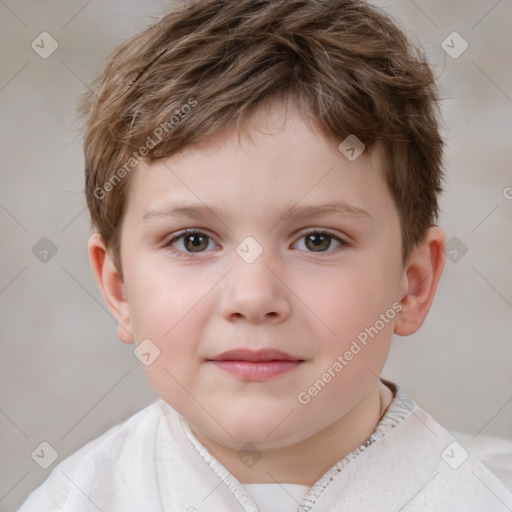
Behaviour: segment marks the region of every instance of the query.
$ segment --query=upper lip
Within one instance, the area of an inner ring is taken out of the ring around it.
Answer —
[[[291,361],[301,361],[301,359],[275,349],[263,349],[256,351],[241,348],[227,351],[220,354],[208,360],[218,361],[225,360],[238,361],[242,360],[247,361],[252,361],[256,362],[261,361],[282,360]]]

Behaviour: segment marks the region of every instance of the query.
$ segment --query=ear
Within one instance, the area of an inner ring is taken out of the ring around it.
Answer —
[[[119,339],[126,343],[130,343],[134,342],[133,328],[131,323],[129,303],[126,298],[124,285],[122,277],[115,267],[108,254],[103,239],[99,233],[93,233],[90,237],[88,243],[88,250],[91,266],[96,280],[104,299],[118,324],[117,330]]]
[[[431,307],[444,266],[445,259],[444,255],[445,235],[439,227],[435,226],[429,229],[422,243],[413,250],[404,269],[401,290],[401,300],[402,308],[396,318],[394,329],[395,334],[406,336],[416,332],[422,325]]]

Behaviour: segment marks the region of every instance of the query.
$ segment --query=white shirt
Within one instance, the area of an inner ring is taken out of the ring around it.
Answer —
[[[296,512],[299,505],[303,498],[310,488],[309,486],[303,485],[284,483],[283,484],[271,483],[253,484],[243,483],[244,487],[255,501],[261,512]]]
[[[286,508],[300,512],[399,512],[500,512],[512,510],[512,496],[498,479],[475,458],[467,453],[448,432],[414,402],[399,386],[386,382],[397,390],[394,399],[372,435],[365,443],[334,465],[301,497],[304,487],[275,484],[242,484],[204,447],[192,432],[186,420],[164,401],[160,399],[86,445],[55,467],[47,480],[28,497],[18,512],[179,512],[283,512]],[[276,488],[290,492],[292,502],[278,496]]]

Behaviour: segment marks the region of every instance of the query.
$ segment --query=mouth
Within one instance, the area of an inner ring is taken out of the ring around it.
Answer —
[[[276,377],[290,371],[300,365],[304,360],[283,352],[272,349],[264,349],[257,351],[252,351],[245,349],[238,349],[225,352],[207,360],[219,368],[230,373],[238,376],[245,380],[254,381],[261,381]]]
[[[236,361],[259,362],[282,361],[304,361],[299,358],[275,349],[262,349],[257,351],[253,351],[246,349],[234,349],[220,354],[208,360],[211,361]]]

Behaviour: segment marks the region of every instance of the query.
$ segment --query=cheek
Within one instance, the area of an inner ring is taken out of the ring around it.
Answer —
[[[188,321],[189,317],[196,317],[201,310],[197,306],[208,293],[212,286],[211,278],[207,279],[196,271],[172,270],[169,265],[161,264],[140,264],[135,267],[139,270],[131,274],[130,289],[131,294],[130,309],[134,329],[139,336],[156,336],[164,341],[173,337],[175,330]]]
[[[305,297],[304,304],[308,307],[310,312],[324,322],[326,333],[330,331],[333,336],[353,335],[368,325],[378,319],[380,314],[385,312],[391,306],[393,294],[389,293],[390,288],[383,273],[379,270],[368,266],[358,269],[353,267],[344,269],[340,268],[324,274],[322,278],[308,279],[308,284],[298,291],[297,296]],[[310,284],[314,284],[313,289]]]
[[[204,358],[200,345],[204,322],[200,317],[200,309],[194,306],[198,300],[191,304],[183,299],[179,294],[170,294],[159,295],[155,293],[145,302],[139,302],[137,313],[138,320],[137,331],[140,339],[150,338],[156,346],[158,355],[151,364],[142,367],[151,386],[159,396],[182,414],[187,415],[193,411],[196,403],[189,398],[208,391],[208,383],[198,378]]]
[[[387,356],[393,332],[393,327],[397,312],[393,309],[395,280],[391,272],[385,272],[381,260],[374,264],[347,267],[346,271],[342,268],[336,269],[335,273],[317,281],[314,289],[309,291],[310,300],[306,303],[313,314],[308,321],[310,328],[319,334],[316,342],[318,349],[317,354],[327,368],[336,361],[338,356],[344,356],[347,364],[346,378],[350,379],[362,371],[367,372],[368,367],[378,374]]]

